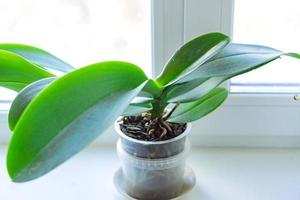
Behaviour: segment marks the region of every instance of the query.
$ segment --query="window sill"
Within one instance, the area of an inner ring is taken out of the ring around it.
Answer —
[[[298,200],[300,196],[299,192],[300,188],[300,175],[299,171],[300,159],[300,149],[267,149],[223,148],[196,148],[194,147],[191,152],[188,163],[195,171],[197,178],[197,184],[194,188],[184,199],[223,200],[237,200],[241,199],[258,200],[263,200],[267,199],[278,200],[286,199],[293,200]],[[79,200],[87,199],[91,200],[110,199],[118,200],[123,199],[114,188],[112,179],[114,172],[119,168],[119,162],[114,148],[101,146],[88,148],[75,157],[47,175],[34,181],[23,184],[17,184],[10,182],[5,170],[5,145],[0,150],[0,168],[2,169],[0,175],[0,189],[1,187],[0,199],[6,199],[15,200],[19,199],[28,200],[74,199]]]

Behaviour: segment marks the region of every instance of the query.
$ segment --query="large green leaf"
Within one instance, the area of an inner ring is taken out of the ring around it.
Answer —
[[[217,53],[228,44],[230,40],[227,36],[220,33],[209,33],[196,38],[187,43],[180,48],[171,58],[167,64],[164,68],[163,72],[161,73],[157,79],[158,84],[162,86],[168,85],[178,80],[191,72],[196,69],[202,64]]]
[[[231,43],[226,47],[218,54],[214,57],[209,60],[200,67],[198,68],[192,73],[188,75],[178,82],[186,82],[197,79],[202,78],[221,76],[235,76],[249,71],[255,69],[268,63],[278,58],[283,55],[299,58],[299,55],[294,53],[284,53],[280,51],[269,47],[256,45],[239,44]]]
[[[74,68],[70,65],[53,55],[41,49],[31,46],[20,44],[0,44],[0,49],[12,52],[24,58],[30,62],[34,63],[44,68],[54,69],[60,71],[65,72],[69,72],[74,70]]]
[[[4,50],[0,50],[0,86],[6,87],[10,89],[17,91],[21,90],[22,88],[31,83],[40,79],[41,79],[54,76],[54,75],[31,63],[19,56],[13,53]]]
[[[168,120],[168,121],[178,123],[185,123],[194,121],[199,119],[205,116],[220,106],[224,101],[227,98],[228,94],[227,90],[223,88],[215,88],[210,92],[206,95],[199,99],[192,102],[180,104],[177,108],[172,114]]]
[[[141,69],[132,64],[121,62],[104,62],[81,68],[66,75],[56,80],[35,97],[25,110],[19,120],[16,126],[9,146],[7,158],[7,166],[9,174],[13,181],[18,182],[24,182],[34,179],[43,175],[59,165],[81,150],[114,122],[117,118],[127,107],[131,101],[143,88],[147,78]]]
[[[26,108],[33,99],[47,86],[53,81],[57,78],[52,77],[48,78],[42,79],[32,83],[19,92],[18,94],[12,103],[9,111],[8,120],[10,129],[13,130],[19,119]]]

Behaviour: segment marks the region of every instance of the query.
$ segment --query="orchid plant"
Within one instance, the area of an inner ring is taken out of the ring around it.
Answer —
[[[264,46],[232,43],[229,37],[220,33],[210,33],[198,37],[188,42],[178,49],[166,64],[160,75],[154,79],[148,78],[138,66],[130,63],[118,61],[101,62],[76,69],[53,55],[41,49],[21,44],[0,44],[0,86],[16,91],[18,94],[11,105],[8,118],[10,128],[13,133],[8,147],[7,162],[8,172],[13,182],[26,182],[42,176],[64,162],[82,149],[107,129],[120,116],[127,116],[138,115],[146,112],[163,127],[167,130],[168,122],[177,123],[186,123],[200,119],[220,106],[228,94],[227,90],[218,86],[223,82],[235,76],[251,71],[283,56],[288,56],[300,59],[300,55],[293,53],[285,53],[276,49]],[[56,76],[55,71],[63,72],[64,75]]]

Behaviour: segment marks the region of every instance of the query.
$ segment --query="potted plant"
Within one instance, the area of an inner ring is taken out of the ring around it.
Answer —
[[[10,128],[13,132],[7,154],[7,170],[13,182],[26,182],[37,178],[47,173],[58,166],[81,150],[114,123],[121,139],[118,145],[118,153],[123,162],[123,171],[126,187],[131,189],[131,196],[141,199],[168,199],[178,196],[181,190],[187,150],[186,137],[189,131],[190,122],[200,119],[220,106],[226,98],[228,93],[226,89],[218,87],[221,83],[233,77],[264,65],[284,55],[299,58],[297,53],[284,53],[278,50],[264,46],[231,43],[229,37],[220,33],[210,33],[195,38],[178,49],[165,66],[161,74],[154,79],[148,78],[140,68],[130,63],[116,61],[96,63],[82,68],[76,69],[49,53],[38,48],[17,44],[0,44],[0,85],[19,92],[11,106],[8,118]],[[56,76],[55,71],[67,72],[61,76]]]

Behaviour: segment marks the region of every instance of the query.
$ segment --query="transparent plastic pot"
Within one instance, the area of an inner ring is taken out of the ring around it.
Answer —
[[[187,124],[185,131],[183,133],[176,137],[168,140],[162,141],[144,141],[135,139],[128,136],[123,133],[120,129],[119,123],[115,122],[115,129],[119,135],[120,137],[123,149],[128,153],[134,156],[142,158],[156,159],[159,158],[167,158],[176,155],[180,153],[184,150],[186,137],[189,133],[191,128],[191,124]]]
[[[183,187],[184,172],[186,167],[186,159],[188,155],[190,147],[188,140],[184,143],[186,143],[184,151],[174,156],[167,158],[153,159],[149,159],[141,158],[133,156],[128,153],[123,149],[120,139],[117,144],[117,151],[122,167],[122,171],[125,184],[125,190],[128,195],[134,198],[139,199],[147,199],[151,200],[158,199],[171,199],[176,197],[180,195],[182,191]]]
[[[188,124],[184,133],[175,138],[169,140],[156,142],[142,141],[131,138],[127,136],[119,129],[119,125],[116,123],[116,129],[120,136],[121,136],[117,144],[117,151],[121,164],[123,177],[125,184],[125,192],[130,196],[137,199],[147,199],[151,200],[158,199],[170,199],[178,197],[182,191],[183,185],[184,174],[186,167],[186,161],[190,148],[190,144],[186,137],[190,130],[191,126],[192,125]]]

